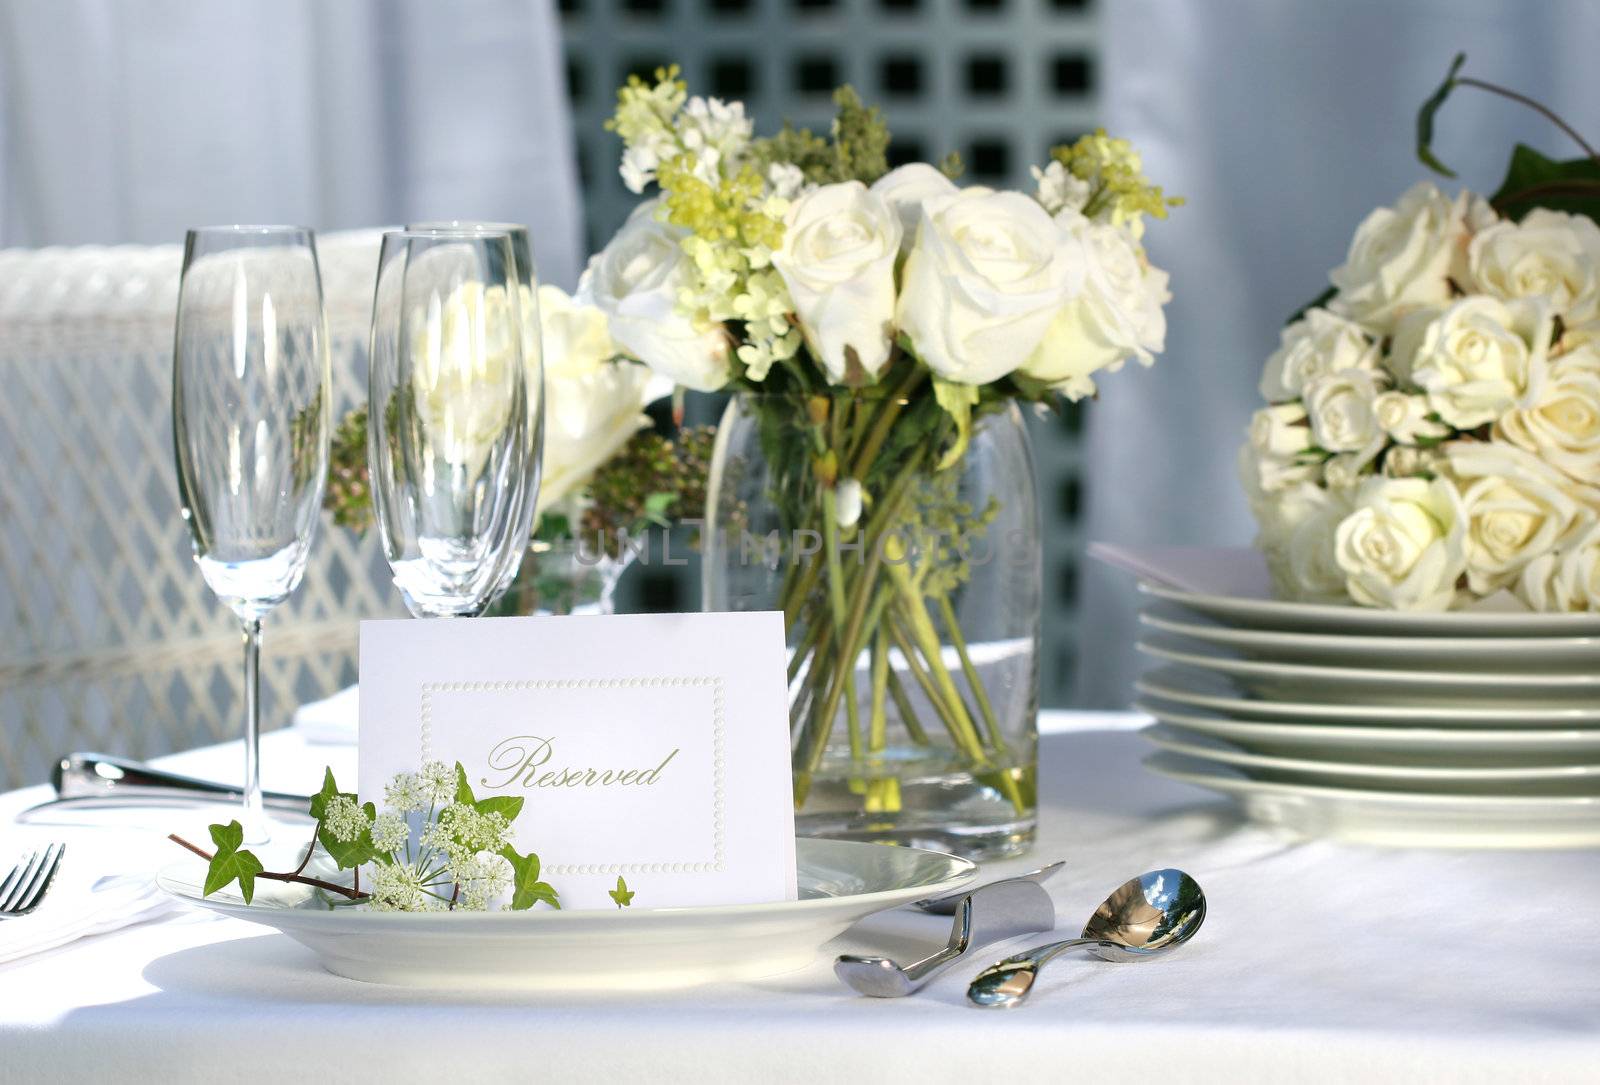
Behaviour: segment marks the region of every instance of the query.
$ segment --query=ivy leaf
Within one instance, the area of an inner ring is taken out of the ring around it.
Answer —
[[[457,761],[455,765],[457,777],[457,787],[454,802],[475,806],[476,801],[468,780],[466,771],[461,762]]]
[[[513,796],[495,795],[475,802],[475,807],[480,813],[489,814],[497,813],[503,815],[508,822],[514,821],[520,813],[525,800],[520,796]]]
[[[325,826],[318,829],[317,840],[330,857],[334,859],[340,869],[350,869],[372,861],[382,855],[372,842],[371,825],[376,816],[375,803],[369,802],[361,807],[367,824],[354,841],[339,841]]]
[[[1496,210],[1518,221],[1536,206],[1583,215],[1600,221],[1600,164],[1587,157],[1564,161],[1552,160],[1529,146],[1518,144],[1513,151],[1505,180],[1489,200]]]
[[[237,880],[245,903],[250,904],[253,899],[254,878],[264,870],[263,865],[251,851],[239,849],[243,839],[242,825],[236,819],[227,825],[213,824],[209,829],[215,848],[204,883],[203,896],[209,896]]]
[[[965,452],[970,439],[972,407],[978,403],[980,394],[978,386],[950,381],[935,376],[933,383],[935,399],[954,421],[957,427],[957,437],[955,442],[938,463],[937,470],[944,470],[958,461]]]
[[[325,815],[327,803],[340,793],[330,768],[325,768],[325,775],[321,790],[310,797],[309,813],[312,818],[320,822]]]
[[[1443,164],[1432,152],[1431,145],[1434,133],[1434,123],[1437,112],[1457,85],[1457,76],[1466,59],[1466,53],[1457,53],[1444,80],[1429,98],[1425,100],[1419,110],[1417,121],[1417,154],[1420,161],[1434,171],[1446,177],[1453,178],[1458,175],[1453,170]]]
[[[539,880],[540,861],[537,855],[531,852],[526,855],[520,855],[508,845],[499,853],[513,866],[513,898],[510,906],[512,910],[526,910],[541,901],[556,909],[560,908],[557,891],[549,884]]]
[[[607,893],[620,909],[630,906],[636,892],[629,890],[623,877],[619,875],[616,889]]]

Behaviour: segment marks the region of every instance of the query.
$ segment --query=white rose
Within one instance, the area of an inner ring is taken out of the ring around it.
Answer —
[[[1328,452],[1353,453],[1360,464],[1372,460],[1386,442],[1386,434],[1376,418],[1375,402],[1382,389],[1381,377],[1375,371],[1363,369],[1346,369],[1315,378],[1306,385],[1304,403],[1315,444]]]
[[[1261,395],[1270,402],[1280,402],[1300,397],[1307,382],[1319,376],[1345,369],[1375,369],[1378,361],[1378,345],[1361,327],[1322,308],[1314,308],[1281,331],[1279,348],[1268,358],[1260,383]]]
[[[1420,311],[1403,320],[1396,329],[1391,358],[1398,375],[1425,390],[1429,404],[1444,422],[1458,429],[1469,430],[1493,421],[1525,394],[1536,371],[1543,367],[1552,329],[1550,313],[1541,304],[1526,302],[1505,303],[1479,294],[1461,300],[1441,310]]]
[[[1248,433],[1251,445],[1262,455],[1283,459],[1295,458],[1307,452],[1313,442],[1306,407],[1299,403],[1286,403],[1261,408],[1253,413]]]
[[[1390,477],[1399,478],[1437,474],[1444,456],[1435,448],[1423,448],[1408,446],[1395,446],[1390,448],[1384,458],[1383,465],[1384,474]]]
[[[1600,318],[1600,228],[1591,218],[1537,207],[1518,222],[1500,221],[1475,236],[1468,247],[1468,268],[1474,288],[1502,299],[1542,298],[1570,325],[1578,325]]]
[[[1466,247],[1471,230],[1488,224],[1494,217],[1480,198],[1464,192],[1453,200],[1430,182],[1420,182],[1405,193],[1396,206],[1376,209],[1363,220],[1352,239],[1345,263],[1330,273],[1330,280],[1338,291],[1329,308],[1381,334],[1389,332],[1398,318],[1417,308],[1444,304],[1451,298],[1450,275],[1464,274]]]
[[[782,246],[772,253],[772,262],[788,287],[803,334],[831,383],[843,383],[853,370],[875,378],[890,358],[895,304],[894,270],[902,235],[902,224],[888,204],[858,181],[820,186],[793,202],[787,215]]]
[[[1530,562],[1519,579],[1515,593],[1532,609],[1540,611],[1600,611],[1600,521],[1562,547],[1561,551],[1544,554]]]
[[[1346,496],[1303,481],[1275,495],[1256,510],[1259,527],[1256,543],[1266,558],[1278,597],[1307,602],[1332,602],[1346,599],[1345,576],[1337,563],[1334,542],[1337,527],[1350,510]]]
[[[1522,400],[1495,423],[1494,436],[1529,451],[1578,482],[1593,484],[1600,482],[1600,354],[1587,345],[1536,371]]]
[[[1371,458],[1358,453],[1342,453],[1329,457],[1322,465],[1322,477],[1324,485],[1335,491],[1351,491],[1361,484],[1370,472],[1367,469],[1372,462]]]
[[[1319,470],[1317,464],[1296,457],[1275,454],[1258,446],[1252,432],[1252,440],[1240,447],[1237,464],[1239,476],[1254,509],[1269,501],[1279,492],[1303,482],[1312,482],[1317,479]]]
[[[1379,394],[1373,402],[1372,409],[1377,423],[1390,438],[1403,445],[1415,445],[1424,440],[1434,440],[1448,436],[1451,431],[1448,427],[1429,419],[1432,409],[1425,396],[1390,390]]]
[[[1355,495],[1354,510],[1336,527],[1335,560],[1345,574],[1347,591],[1359,605],[1393,609],[1445,610],[1451,606],[1459,577],[1465,569],[1465,523],[1458,492],[1449,480],[1393,479],[1374,477],[1365,481]]]
[[[908,254],[915,243],[918,228],[925,204],[955,195],[961,190],[938,169],[925,163],[910,163],[892,170],[872,184],[871,191],[886,201],[902,222],[902,255]]]
[[[1022,373],[1056,387],[1075,400],[1094,393],[1093,373],[1102,369],[1116,370],[1130,356],[1149,366],[1165,344],[1166,322],[1163,307],[1170,298],[1167,273],[1150,265],[1126,227],[1096,224],[1069,210],[1055,216],[1057,224],[1074,237],[1084,262],[1084,279],[1081,291],[1057,311],[1039,345],[1021,367]]]
[[[1065,299],[1075,296],[1083,282],[1082,247],[1033,200],[1018,193],[969,190],[931,203],[926,209],[914,248],[905,263],[897,314],[898,327],[910,337],[921,359],[942,378],[969,384],[985,384],[1012,372],[1034,352]]]
[[[1467,570],[1471,591],[1484,596],[1511,584],[1531,560],[1556,548],[1575,525],[1583,521],[1586,511],[1568,492],[1569,483],[1560,474],[1523,449],[1497,442],[1459,441],[1443,446],[1444,469],[1458,485],[1467,522]]]
[[[682,231],[655,220],[656,200],[650,200],[638,207],[603,251],[592,258],[578,292],[607,314],[612,337],[628,353],[678,384],[699,391],[717,391],[729,381],[731,357],[727,333],[719,324],[704,329],[677,308],[677,299],[690,270],[679,242]]]
[[[650,370],[642,366],[613,360],[619,352],[608,333],[605,315],[592,305],[576,303],[557,287],[542,284],[539,289],[539,305],[545,352],[545,418],[543,472],[538,501],[539,512],[560,502],[589,480],[595,469],[615,455],[634,433],[649,423],[642,410],[649,397]]]

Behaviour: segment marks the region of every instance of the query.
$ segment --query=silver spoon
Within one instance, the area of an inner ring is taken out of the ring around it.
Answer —
[[[913,906],[926,913],[938,915],[954,915],[962,899],[972,893],[973,889],[963,889],[945,895],[913,902]],[[1014,876],[1005,880],[1012,881],[1030,881],[1036,884],[1041,884],[1059,872],[1065,865],[1065,860],[1058,860],[1038,869]]]
[[[1206,914],[1205,896],[1198,883],[1183,871],[1165,868],[1138,876],[1119,887],[1099,906],[1087,922],[1080,937],[1046,944],[1002,960],[979,973],[968,987],[968,1000],[977,1006],[1007,1008],[1023,1003],[1040,969],[1051,960],[1070,949],[1083,948],[1105,961],[1124,962],[1147,960],[1188,941],[1199,929]]]

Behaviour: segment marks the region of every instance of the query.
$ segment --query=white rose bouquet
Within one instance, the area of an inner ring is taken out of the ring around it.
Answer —
[[[1488,199],[1465,191],[1452,197],[1430,182],[1417,183],[1395,206],[1375,210],[1359,226],[1331,289],[1289,323],[1263,374],[1259,389],[1269,405],[1257,411],[1240,458],[1241,473],[1260,527],[1258,538],[1280,595],[1291,599],[1405,609],[1458,609],[1506,591],[1534,610],[1600,610],[1600,225],[1600,158],[1584,143],[1588,158],[1557,163],[1519,145],[1504,186]],[[1447,174],[1430,149],[1434,113],[1457,85],[1509,92],[1459,75],[1459,56],[1442,88],[1422,107],[1418,151],[1424,162]]]
[[[1146,180],[1135,148],[1100,131],[1054,151],[1031,193],[956,184],[960,163],[888,165],[889,132],[878,110],[864,106],[849,86],[836,92],[837,115],[828,138],[790,127],[759,139],[741,104],[689,96],[675,68],[623,86],[610,128],[623,139],[622,179],[645,200],[587,271],[579,290],[610,317],[612,335],[624,352],[690,390],[739,392],[759,424],[762,453],[776,481],[769,496],[788,532],[821,540],[820,555],[779,554],[790,570],[778,601],[791,628],[796,799],[801,804],[838,718],[849,728],[851,757],[881,751],[884,707],[896,681],[879,659],[857,722],[856,660],[900,629],[920,656],[934,711],[969,761],[1003,760],[986,735],[988,700],[980,687],[963,704],[946,659],[968,659],[960,630],[939,617],[963,576],[960,566],[906,571],[893,561],[841,562],[839,549],[868,550],[919,519],[981,532],[985,512],[963,507],[954,493],[974,426],[1017,400],[1053,405],[1093,395],[1096,377],[1134,359],[1147,367],[1164,347],[1167,275],[1150,263],[1142,243],[1146,218],[1164,218],[1172,201]],[[851,782],[869,810],[884,815],[899,809],[893,779]],[[1033,801],[1010,776],[999,782],[1021,810]]]

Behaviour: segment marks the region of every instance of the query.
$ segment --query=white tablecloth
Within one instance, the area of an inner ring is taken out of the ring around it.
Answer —
[[[969,1009],[962,994],[975,965],[954,970],[911,999],[854,998],[831,975],[833,955],[877,949],[871,919],[833,944],[807,971],[754,983],[649,995],[459,996],[366,985],[321,972],[310,953],[286,937],[246,923],[185,912],[0,966],[0,1081],[331,1080],[354,1073],[365,1079],[696,1081],[1051,1081],[1138,1077],[1156,1080],[1592,1080],[1600,1070],[1600,867],[1594,854],[1384,851],[1325,844],[1288,844],[1240,823],[1230,808],[1203,793],[1141,771],[1142,741],[1123,730],[1052,734],[1043,741],[1041,842],[1029,859],[987,869],[988,876],[1061,856],[1070,866],[1051,885],[1062,927],[1073,934],[1106,891],[1134,873],[1169,864],[1189,870],[1208,892],[1209,918],[1195,941],[1168,959],[1129,967],[1070,957],[1052,965],[1028,1006],[1012,1012]],[[353,750],[306,746],[292,732],[267,736],[264,757],[269,787],[310,789],[325,760],[347,773]],[[238,752],[226,747],[173,759],[188,770],[226,776]],[[0,825],[42,791],[0,795]],[[116,863],[146,862],[140,849],[118,844]],[[94,847],[87,831],[72,836],[80,859]],[[0,830],[0,846],[21,845],[22,829]],[[943,938],[942,920],[927,919],[929,941]],[[1085,721],[1054,714],[1050,729]]]

